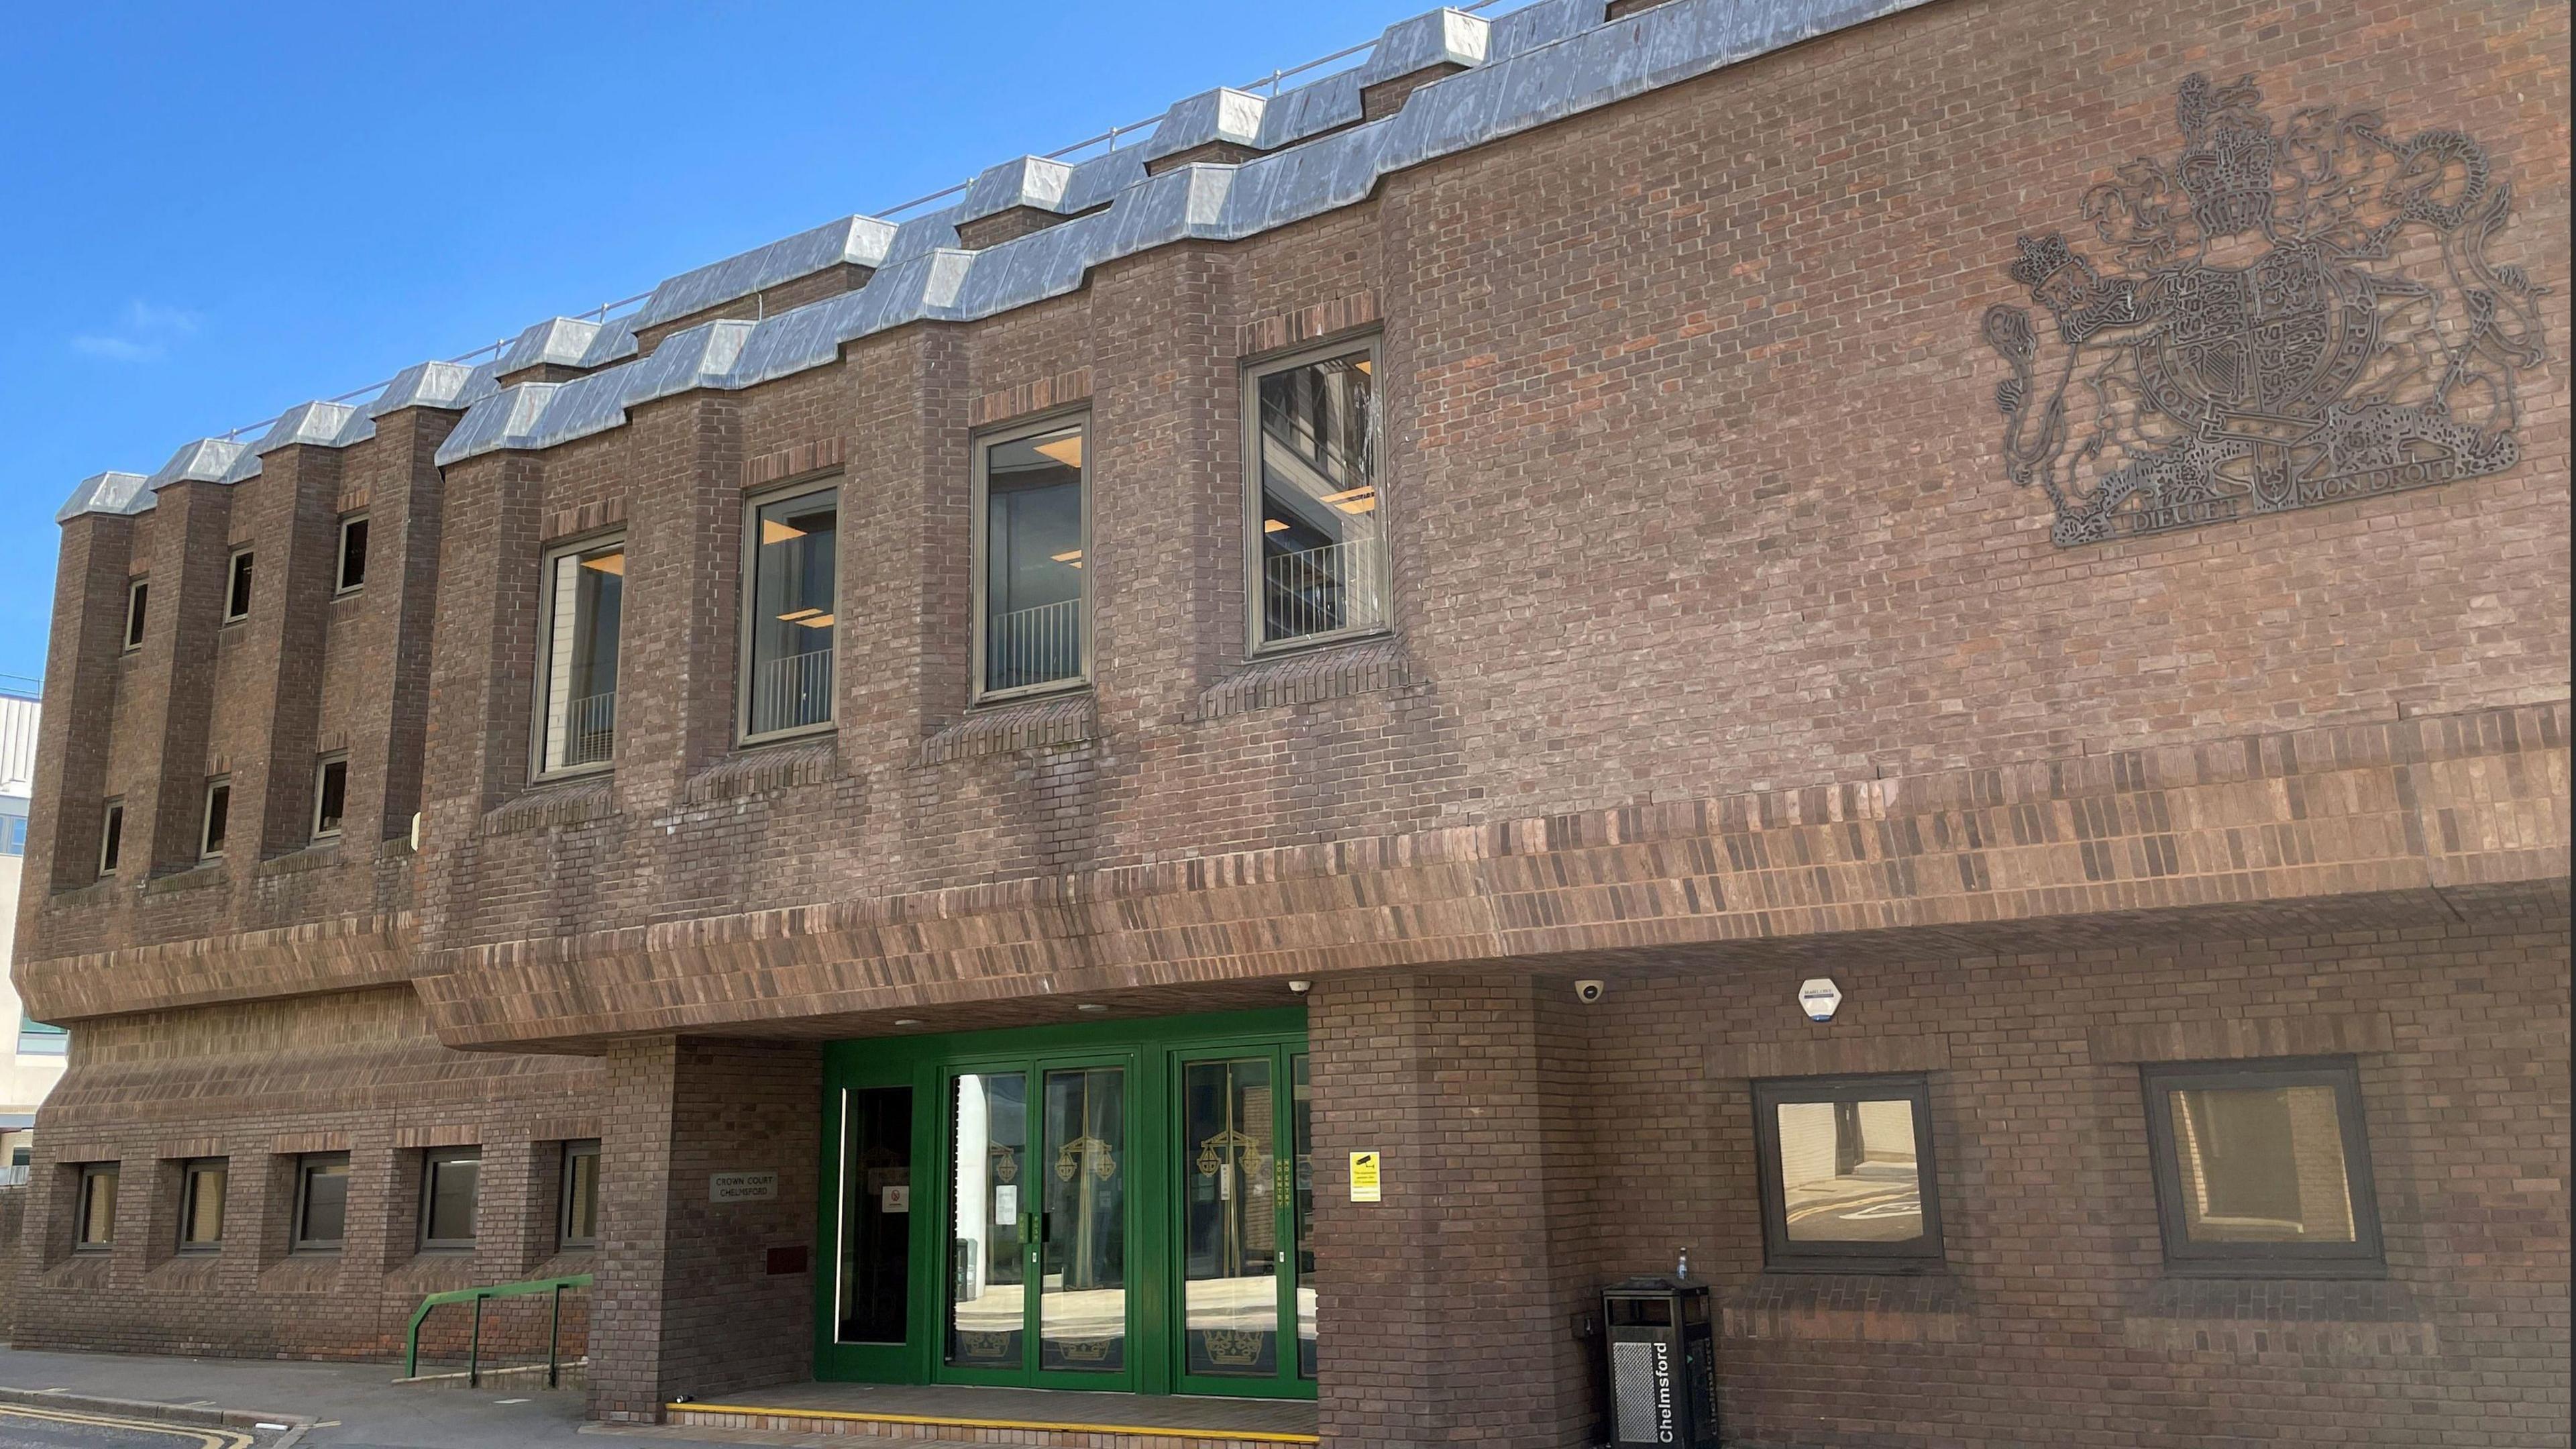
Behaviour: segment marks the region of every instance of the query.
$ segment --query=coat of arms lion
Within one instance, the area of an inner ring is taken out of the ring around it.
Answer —
[[[2012,371],[1997,389],[2009,476],[2044,489],[2056,509],[2053,540],[2067,547],[2415,488],[2502,471],[2517,461],[2515,376],[2545,362],[2538,289],[2518,266],[2491,264],[2487,248],[2508,223],[2513,195],[2476,141],[2453,129],[2393,136],[2375,111],[2302,108],[2276,129],[2250,76],[2223,88],[2196,74],[2181,84],[2176,115],[2186,148],[2172,164],[2136,159],[2084,198],[2105,260],[2098,262],[2059,234],[2022,238],[2010,273],[2054,323],[2036,325],[2029,308],[1999,304],[1984,314],[1983,335]]]

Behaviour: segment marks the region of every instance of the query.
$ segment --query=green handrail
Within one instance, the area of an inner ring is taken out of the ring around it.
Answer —
[[[474,1314],[468,1365],[469,1387],[480,1387],[479,1361],[481,1309],[485,1299],[552,1293],[553,1299],[548,1345],[547,1388],[559,1387],[559,1347],[562,1293],[568,1288],[589,1287],[594,1282],[591,1273],[453,1290],[427,1295],[413,1314],[408,1325],[405,1379],[418,1377],[419,1330],[429,1313],[437,1306],[471,1302]]]

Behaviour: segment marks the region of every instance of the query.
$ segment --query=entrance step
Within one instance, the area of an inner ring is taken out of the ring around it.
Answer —
[[[976,1388],[810,1384],[731,1397],[723,1402],[679,1402],[666,1406],[667,1423],[675,1428],[734,1431],[771,1443],[771,1435],[852,1438],[930,1446],[1051,1446],[1055,1449],[1272,1449],[1319,1444],[1312,1402],[1138,1396]]]

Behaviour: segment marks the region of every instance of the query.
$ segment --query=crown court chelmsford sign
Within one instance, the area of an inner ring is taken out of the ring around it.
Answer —
[[[2141,157],[2083,199],[2106,260],[2098,263],[2059,234],[2022,238],[2009,274],[2049,316],[2042,325],[2023,306],[1997,305],[1984,314],[1983,335],[2011,370],[1997,390],[2009,477],[2045,490],[2056,511],[2052,540],[2069,547],[2408,490],[2504,471],[2518,459],[2516,375],[2546,361],[2536,288],[2519,267],[2489,263],[2488,245],[2509,223],[2512,195],[2478,142],[2452,129],[2393,136],[2375,111],[2301,108],[2276,129],[2250,76],[2222,88],[2197,73],[2181,83],[2176,113],[2185,148],[2171,164]]]

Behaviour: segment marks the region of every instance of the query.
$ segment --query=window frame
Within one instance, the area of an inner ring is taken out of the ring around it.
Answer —
[[[339,1253],[345,1245],[347,1232],[347,1185],[354,1180],[348,1151],[300,1153],[295,1160],[293,1198],[291,1206],[289,1253]],[[324,1239],[310,1237],[310,1206],[309,1185],[317,1169],[336,1165],[343,1169],[342,1233],[339,1237]]]
[[[1766,1271],[1785,1273],[1926,1274],[1946,1271],[1946,1246],[1939,1206],[1940,1181],[1930,1105],[1930,1077],[1924,1073],[1870,1073],[1758,1079],[1752,1082],[1759,1202]],[[1911,1103],[1916,1143],[1916,1167],[1923,1231],[1915,1245],[1851,1242],[1798,1242],[1788,1237],[1777,1107],[1789,1104],[1857,1102],[1902,1099]]]
[[[180,1163],[180,1194],[175,1251],[183,1254],[204,1255],[221,1252],[224,1242],[224,1232],[229,1214],[229,1159],[225,1157],[183,1159]],[[196,1184],[199,1177],[208,1173],[219,1174],[223,1180],[218,1192],[216,1234],[211,1240],[193,1240],[198,1202]]]
[[[1091,411],[1088,402],[1008,423],[971,435],[972,485],[970,505],[970,707],[1078,692],[1091,688],[1094,676],[1094,569]],[[992,450],[1007,443],[1062,430],[1069,426],[1080,428],[1083,444],[1079,546],[1082,562],[1080,587],[1078,673],[1070,678],[999,690],[987,689],[985,641],[989,595],[987,552],[989,545],[989,461]]]
[[[102,801],[100,817],[101,831],[98,852],[98,878],[103,880],[115,877],[121,866],[125,808],[124,798],[120,795]]]
[[[632,560],[622,528],[553,543],[542,552],[540,563],[540,607],[537,616],[536,666],[531,678],[529,754],[529,779],[533,782],[552,782],[614,771],[616,761],[614,740],[608,758],[550,769],[545,764],[548,743],[546,713],[553,661],[552,628],[557,590],[555,571],[561,558],[597,552],[613,547]],[[618,651],[620,708],[623,704],[624,606],[621,593]]]
[[[340,839],[345,834],[348,804],[349,756],[347,751],[330,751],[316,757],[312,783],[312,800],[309,839],[316,844]],[[330,768],[336,764],[341,770],[342,812],[336,825],[324,828],[322,809],[325,796],[325,784]]]
[[[1239,469],[1243,508],[1246,660],[1393,634],[1394,622],[1392,522],[1383,472],[1382,331],[1372,329],[1335,340],[1245,360],[1239,368],[1238,408],[1241,414]],[[1259,384],[1266,376],[1357,352],[1365,352],[1372,384],[1373,427],[1370,436],[1369,472],[1380,519],[1379,593],[1385,616],[1377,623],[1271,641],[1264,640],[1261,447]]]
[[[198,863],[211,864],[225,859],[225,847],[229,845],[231,805],[231,778],[227,773],[207,778],[201,797]],[[220,842],[214,836],[214,803],[219,790],[223,796],[225,805],[224,818],[225,832]]]
[[[359,510],[339,517],[334,560],[334,598],[357,593],[364,590],[369,558],[362,556],[358,580],[353,583],[348,580],[348,541],[352,525],[365,526],[371,521],[367,510]],[[366,543],[372,547],[371,529]]]
[[[421,1158],[421,1176],[416,1243],[418,1252],[473,1252],[479,1245],[480,1180],[483,1157],[481,1146],[451,1146],[424,1149]],[[434,1201],[439,1167],[469,1161],[474,1164],[476,1178],[469,1234],[463,1238],[435,1238],[431,1236],[432,1206]]]
[[[2139,1064],[2156,1209],[2166,1271],[2171,1276],[2235,1278],[2380,1278],[2386,1275],[2385,1246],[2355,1057],[2287,1057]],[[2184,1210],[2178,1145],[2171,1121],[2172,1096],[2178,1091],[2323,1086],[2334,1090],[2348,1196],[2353,1214],[2354,1241],[2350,1244],[2193,1242]]]
[[[140,650],[144,642],[144,631],[148,612],[149,574],[129,576],[125,617],[122,635],[121,653],[130,654]]]
[[[224,604],[219,625],[227,626],[244,621],[250,617],[256,584],[255,547],[243,546],[229,550],[226,569]]]
[[[118,1210],[123,1206],[116,1196],[121,1195],[121,1162],[107,1161],[80,1164],[74,1216],[73,1251],[77,1253],[107,1253],[115,1246]],[[92,1216],[91,1208],[96,1185],[102,1178],[111,1184],[105,1237],[93,1239],[87,1236]]]
[[[602,1145],[599,1138],[565,1140],[561,1145],[559,1197],[557,1251],[593,1250],[599,1246],[598,1222]],[[591,1161],[591,1203],[592,1231],[585,1236],[572,1232],[575,1204],[575,1162],[583,1157]]]
[[[740,574],[736,591],[738,616],[734,735],[738,747],[830,734],[839,728],[838,706],[843,683],[843,633],[836,615],[847,611],[847,595],[839,551],[846,518],[841,506],[847,491],[845,474],[836,470],[742,494]],[[754,601],[758,582],[758,521],[761,508],[830,491],[835,515],[833,676],[825,719],[814,723],[761,732],[752,731]]]

